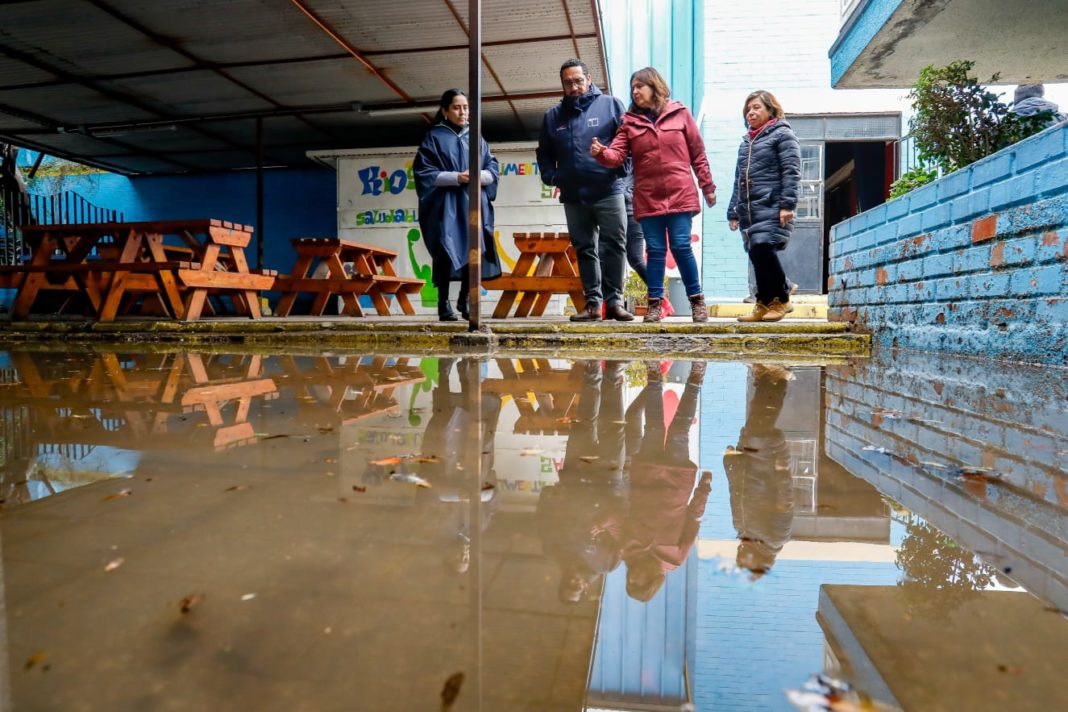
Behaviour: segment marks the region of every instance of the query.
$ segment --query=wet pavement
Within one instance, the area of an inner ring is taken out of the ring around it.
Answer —
[[[267,355],[225,346],[198,352],[102,346],[0,351],[0,407],[4,467],[0,484],[0,710],[197,709],[304,710],[751,710],[838,707],[917,710],[1056,709],[1068,656],[1068,382],[1064,372],[892,353],[828,364],[371,355],[341,352]]]

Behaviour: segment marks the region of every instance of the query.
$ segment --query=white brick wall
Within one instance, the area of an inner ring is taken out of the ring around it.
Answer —
[[[758,4],[732,0],[705,0],[705,90],[702,128],[720,201],[715,208],[704,212],[703,277],[706,295],[716,298],[742,298],[747,292],[747,263],[739,235],[728,230],[725,214],[731,190],[737,147],[743,133],[742,104],[747,93],[760,88],[773,92],[789,113],[839,113],[907,110],[906,90],[833,90],[830,86],[830,62],[827,54],[839,31],[839,0],[764,0]]]

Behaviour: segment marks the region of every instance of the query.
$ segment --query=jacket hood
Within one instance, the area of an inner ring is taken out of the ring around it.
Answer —
[[[1059,108],[1057,104],[1041,97],[1029,97],[1017,102],[1013,106],[1013,112],[1022,116],[1030,116],[1044,112],[1051,112],[1057,115]]]
[[[670,114],[686,108],[682,102],[674,100],[668,100],[661,114],[655,118],[658,120]],[[643,119],[647,118],[648,114],[641,110],[636,111],[628,109],[626,116],[636,119]]]

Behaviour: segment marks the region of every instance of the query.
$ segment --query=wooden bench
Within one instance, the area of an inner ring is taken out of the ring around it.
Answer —
[[[515,233],[513,237],[520,255],[512,272],[492,280],[483,281],[482,286],[488,290],[503,290],[492,316],[499,319],[505,318],[519,297],[519,303],[515,312],[516,317],[542,316],[551,298],[557,294],[569,294],[576,309],[582,311],[586,305],[574,250],[567,233]]]
[[[394,266],[397,255],[396,251],[338,238],[297,238],[290,241],[298,257],[290,276],[280,275],[275,279],[274,288],[284,294],[276,307],[277,316],[288,316],[291,312],[297,296],[301,293],[316,294],[309,314],[316,316],[322,315],[331,296],[341,297],[343,304],[343,313],[353,316],[363,316],[358,297],[367,295],[379,315],[390,315],[390,309],[386,296],[393,296],[405,314],[415,314],[408,295],[419,293],[424,284],[423,280],[399,277]],[[352,275],[345,270],[345,263],[352,263]]]

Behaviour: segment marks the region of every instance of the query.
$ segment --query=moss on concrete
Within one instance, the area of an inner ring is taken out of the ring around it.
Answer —
[[[192,322],[127,320],[105,323],[82,320],[59,319],[22,322],[0,322],[0,342],[17,343],[58,341],[62,343],[173,344],[181,346],[242,345],[273,350],[315,345],[370,349],[397,349],[413,352],[449,350],[482,352],[503,349],[574,354],[579,353],[690,356],[763,354],[864,355],[870,351],[870,336],[851,332],[848,324],[810,321],[747,324],[723,321],[697,325],[688,322],[651,324],[610,322],[587,324],[544,320],[485,322],[483,332],[469,332],[465,323],[445,324],[407,319],[304,319],[249,320],[221,319]]]

